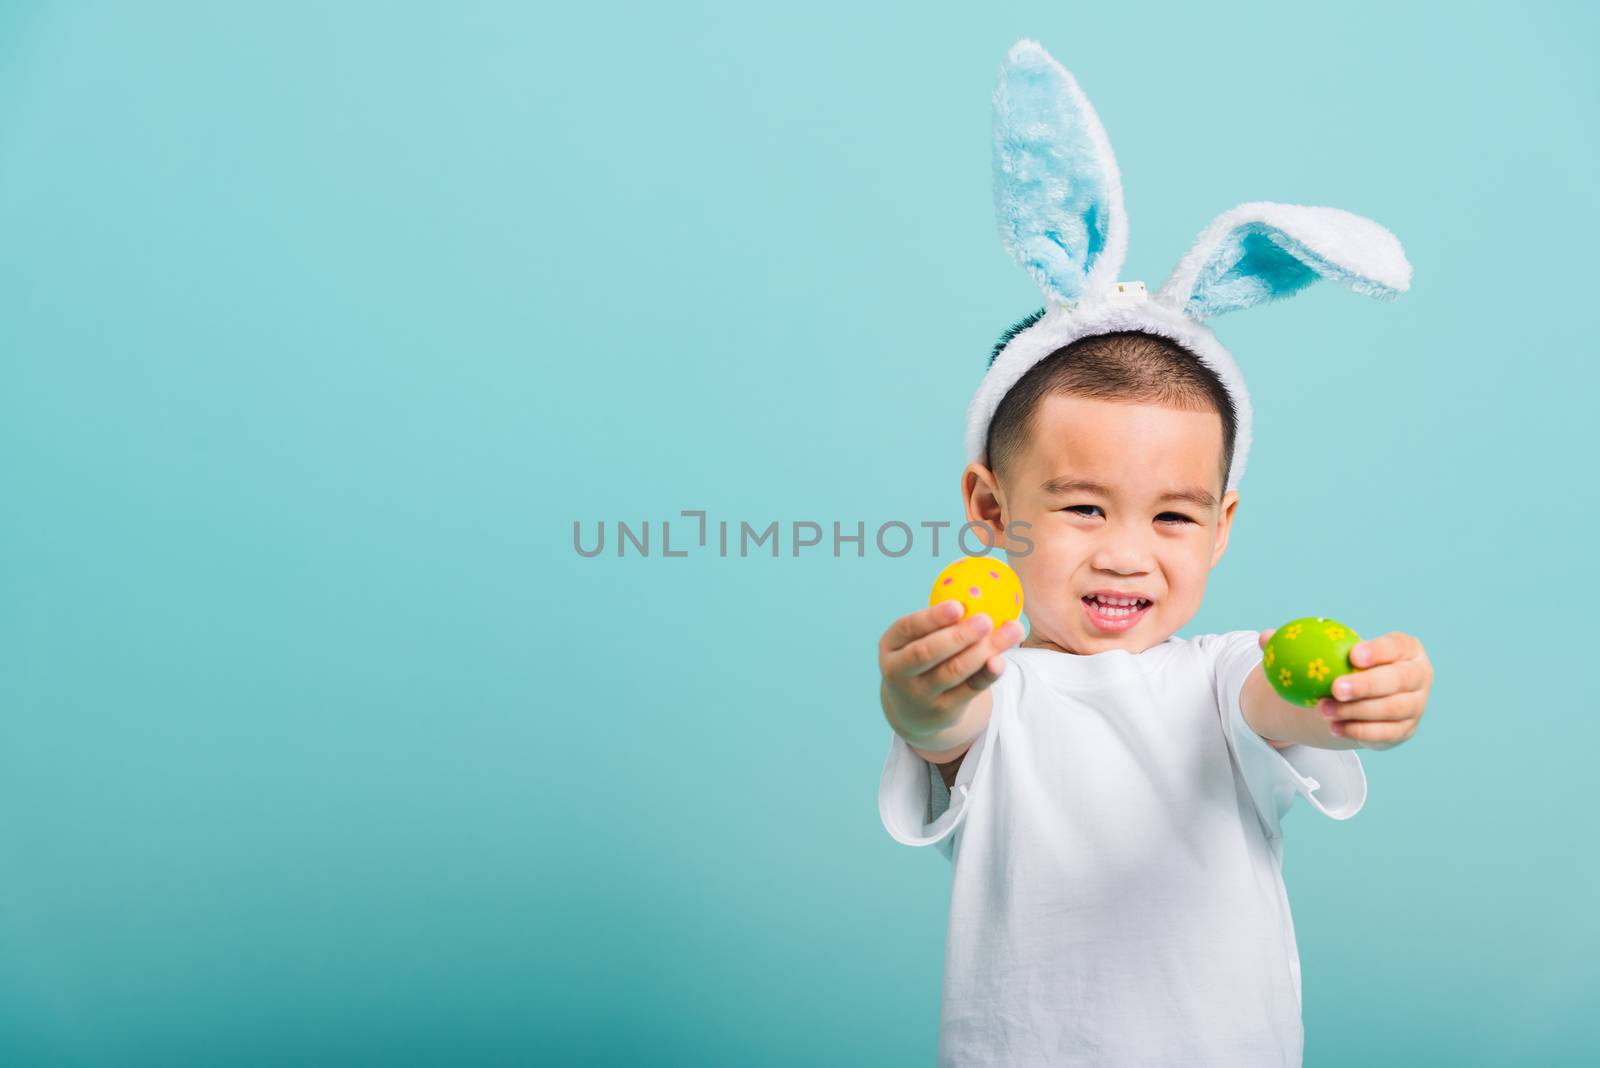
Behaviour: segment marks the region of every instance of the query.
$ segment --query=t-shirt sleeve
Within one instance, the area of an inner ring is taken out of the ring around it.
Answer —
[[[1362,764],[1355,750],[1332,750],[1297,744],[1277,749],[1253,729],[1244,718],[1240,701],[1245,680],[1262,659],[1257,630],[1242,630],[1198,639],[1213,656],[1216,697],[1228,745],[1269,837],[1281,837],[1281,820],[1299,794],[1316,809],[1333,819],[1344,820],[1354,816],[1365,804],[1367,785]]]
[[[937,768],[914,752],[907,741],[891,732],[890,747],[880,780],[878,800],[880,818],[886,830],[896,841],[913,846],[935,845],[946,858],[953,861],[957,831],[966,816],[970,796],[985,752],[998,728],[1005,678],[1016,671],[1015,665],[1008,665],[1008,671],[991,689],[995,705],[988,724],[964,756],[954,783],[947,790]]]

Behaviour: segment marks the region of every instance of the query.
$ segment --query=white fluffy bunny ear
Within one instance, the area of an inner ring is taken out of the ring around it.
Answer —
[[[1153,298],[1199,322],[1221,314],[1296,293],[1319,278],[1332,278],[1360,294],[1392,301],[1409,287],[1411,267],[1396,236],[1370,219],[1334,208],[1262,202],[1242,204],[1218,216],[1200,235]]]
[[[1096,113],[1070,73],[1032,39],[1022,39],[1008,51],[993,97],[994,196],[997,219],[1006,251],[1026,269],[1049,299],[1062,304],[1090,299],[1111,289],[1123,264],[1128,238],[1120,175],[1107,138]]]

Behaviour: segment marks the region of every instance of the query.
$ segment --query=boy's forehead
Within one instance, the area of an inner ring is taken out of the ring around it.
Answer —
[[[1214,499],[1220,488],[1223,441],[1222,417],[1213,409],[1180,408],[1144,401],[1108,400],[1057,393],[1044,398],[1035,413],[1022,463],[1016,473],[1039,483],[1033,489],[1076,482],[1097,483],[1112,492],[1154,495],[1180,489],[1204,488]]]

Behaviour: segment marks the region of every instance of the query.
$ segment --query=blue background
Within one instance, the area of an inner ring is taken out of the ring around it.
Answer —
[[[879,523],[960,520],[961,417],[993,340],[1039,293],[1001,250],[990,205],[989,94],[1007,46],[1031,35],[1074,71],[1105,122],[1124,176],[1132,239],[1123,277],[1157,285],[1212,216],[1248,199],[1331,205],[1371,216],[1399,235],[1416,270],[1411,293],[1384,305],[1329,285],[1212,323],[1245,370],[1259,414],[1233,542],[1188,633],[1270,626],[1307,612],[1422,636],[1437,667],[1432,705],[1410,744],[1364,755],[1371,797],[1352,822],[1289,816],[1286,868],[1304,967],[1308,1065],[1592,1063],[1600,949],[1593,808],[1595,527],[1593,282],[1597,16],[1591,6],[1381,4],[1298,9],[1278,4],[913,4],[498,6],[5,5],[0,30],[0,1061],[21,1064],[929,1064],[936,1039],[950,866],[935,852],[896,845],[879,824],[875,794],[890,735],[876,701],[875,638],[890,619],[919,605],[950,547],[889,559],[870,543]],[[690,508],[731,523],[822,522],[830,539],[799,556],[661,556],[660,523]],[[573,522],[652,524],[650,557],[575,554]],[[831,555],[831,522],[867,527],[866,557]]]

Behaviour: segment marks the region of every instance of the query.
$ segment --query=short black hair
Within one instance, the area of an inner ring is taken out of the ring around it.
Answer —
[[[1187,410],[1215,410],[1221,418],[1223,431],[1222,485],[1225,492],[1231,471],[1237,430],[1237,413],[1232,399],[1218,376],[1187,348],[1164,336],[1137,330],[1123,330],[1081,337],[1051,353],[1028,370],[1001,400],[988,427],[986,445],[989,468],[996,471],[1028,442],[1033,413],[1046,395],[1063,394],[1108,400],[1144,401]],[[1010,327],[996,344],[990,364],[1007,343],[1045,314],[1042,309]]]

